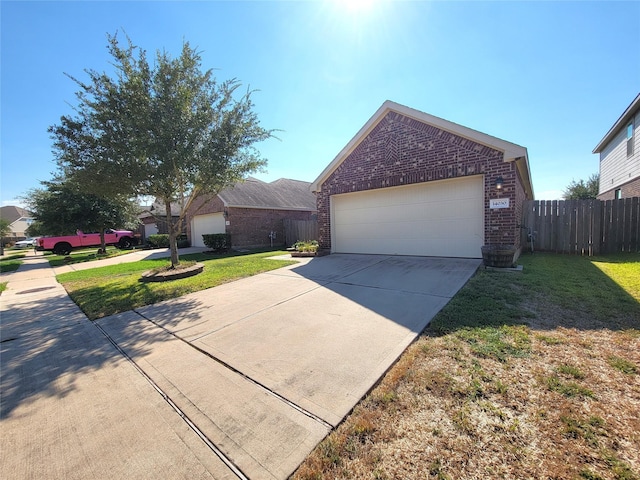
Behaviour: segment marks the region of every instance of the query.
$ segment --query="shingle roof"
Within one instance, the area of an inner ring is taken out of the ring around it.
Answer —
[[[317,207],[315,195],[311,191],[309,182],[281,178],[269,183],[250,177],[248,179],[224,190],[218,195],[225,205],[229,207],[262,208],[315,211]]]
[[[4,206],[0,208],[0,218],[7,220],[10,224],[22,217],[32,217],[31,213],[23,208],[15,206]]]

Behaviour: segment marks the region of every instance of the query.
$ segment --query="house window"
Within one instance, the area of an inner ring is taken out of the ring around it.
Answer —
[[[627,156],[629,156],[633,155],[634,151],[634,144],[633,140],[634,134],[634,124],[632,120],[628,125],[627,128]]]
[[[622,194],[621,189],[616,189],[615,192],[615,199],[620,199],[622,198]]]

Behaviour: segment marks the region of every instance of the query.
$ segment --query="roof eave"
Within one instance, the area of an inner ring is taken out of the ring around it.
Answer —
[[[640,92],[601,140],[592,152],[593,154],[600,153],[605,147],[615,136],[619,131],[627,125],[629,121],[640,109]]]
[[[391,111],[390,105],[394,102],[386,101],[374,114],[329,164],[310,186],[311,191],[315,193],[319,191],[322,184],[342,162],[356,147],[359,143],[384,117],[388,111]]]
[[[317,208],[300,207],[278,206],[267,206],[245,205],[238,205],[231,204],[227,206],[230,208],[254,209],[259,210],[271,210],[302,211],[307,211],[316,212]]]

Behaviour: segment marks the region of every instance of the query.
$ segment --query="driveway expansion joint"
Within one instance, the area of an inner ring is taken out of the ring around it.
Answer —
[[[208,447],[240,480],[250,480],[236,464],[223,453],[197,426],[188,416],[153,380],[117,343],[97,322],[91,322],[107,339],[118,351],[158,393],[181,418],[189,427]]]
[[[269,395],[274,397],[288,406],[308,417],[321,425],[329,431],[333,430],[333,425],[306,409],[300,406],[258,381],[219,358],[213,355],[207,351],[195,345],[167,329],[162,325],[145,316],[136,310],[133,311],[145,320],[153,324],[180,341],[219,364],[230,371],[240,376],[252,384],[256,386]]]

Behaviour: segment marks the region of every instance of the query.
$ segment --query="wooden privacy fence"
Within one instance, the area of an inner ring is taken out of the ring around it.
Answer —
[[[301,220],[283,219],[286,245],[290,246],[299,241],[303,241],[318,240],[318,224],[317,220]]]
[[[534,249],[538,250],[591,256],[600,254],[622,252],[640,252],[640,197],[623,199],[602,201],[598,200],[582,200],[526,201],[524,207],[523,215],[522,246],[527,245],[527,232],[534,232]]]

